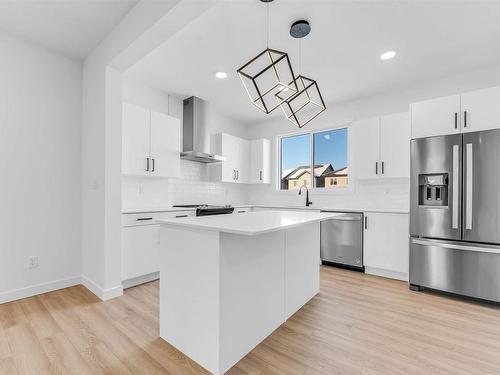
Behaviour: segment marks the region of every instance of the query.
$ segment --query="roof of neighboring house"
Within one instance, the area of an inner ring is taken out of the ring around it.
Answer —
[[[304,166],[300,166],[294,169],[287,174],[283,174],[283,178],[290,179],[296,179],[300,178],[303,174],[308,173],[310,173],[310,168],[309,164]],[[323,175],[330,168],[331,170],[331,164],[322,164],[318,165],[314,165],[314,175],[315,177],[319,177]]]
[[[336,177],[347,176],[348,174],[348,167],[344,167],[335,171],[332,171],[325,174],[324,177]]]

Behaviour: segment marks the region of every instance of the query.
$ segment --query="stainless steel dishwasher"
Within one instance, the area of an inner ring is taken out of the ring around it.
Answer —
[[[329,220],[321,222],[321,259],[323,264],[336,265],[363,271],[363,213],[339,213],[341,214]],[[324,212],[335,212],[333,211],[321,211]]]

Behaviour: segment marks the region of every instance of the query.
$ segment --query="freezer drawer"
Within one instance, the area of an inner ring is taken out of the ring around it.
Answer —
[[[482,245],[453,241],[444,241],[412,238],[410,246],[410,285],[420,286],[471,297],[500,302],[500,253],[500,246]]]
[[[359,268],[363,268],[362,249],[362,238],[363,234],[362,227],[362,214],[354,213],[346,213],[329,220],[321,222],[321,260],[324,262],[334,263]]]

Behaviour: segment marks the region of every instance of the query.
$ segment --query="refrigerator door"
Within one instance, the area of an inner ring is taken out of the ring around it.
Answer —
[[[461,241],[446,241],[417,238],[411,238],[410,251],[410,284],[414,285],[492,301],[500,302],[500,256],[500,246],[475,244]]]
[[[433,238],[457,240],[461,240],[461,200],[462,188],[461,184],[462,156],[462,134],[416,139],[411,141],[410,218],[410,235]]]
[[[463,197],[463,240],[468,241],[499,244],[500,242],[500,130],[490,130],[486,131],[464,134],[463,139],[464,154],[463,159],[464,164],[463,181],[464,190]]]

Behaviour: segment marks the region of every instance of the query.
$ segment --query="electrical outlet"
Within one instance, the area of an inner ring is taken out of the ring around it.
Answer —
[[[28,259],[29,263],[29,267],[30,269],[37,268],[38,266],[38,258],[37,256],[33,256]]]

